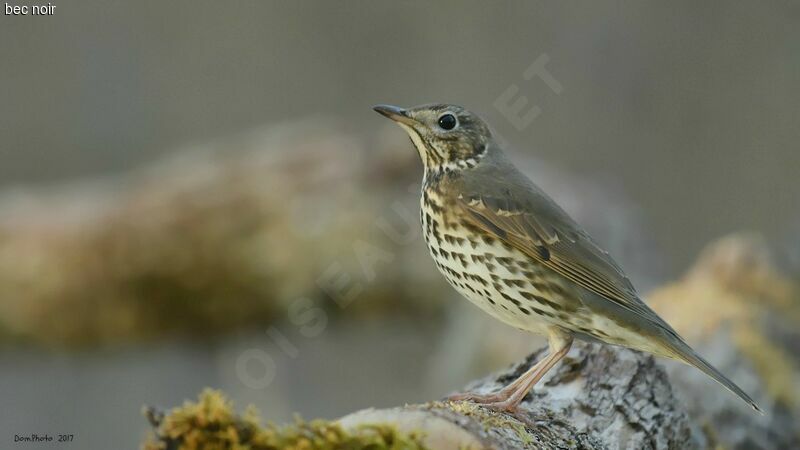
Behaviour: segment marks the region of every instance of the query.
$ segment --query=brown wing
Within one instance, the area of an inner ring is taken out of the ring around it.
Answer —
[[[528,207],[524,211],[510,199],[484,196],[473,196],[469,198],[459,198],[457,203],[471,223],[519,250],[585,289],[668,329],[668,325],[640,300],[628,278],[606,252],[601,249],[560,209],[543,208],[554,212],[548,217],[539,217],[527,211],[536,209]]]

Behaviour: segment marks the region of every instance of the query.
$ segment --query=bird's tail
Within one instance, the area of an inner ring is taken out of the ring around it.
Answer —
[[[693,366],[697,368],[743,400],[756,411],[763,415],[764,413],[751,397],[735,384],[694,351],[690,346],[680,339],[676,340],[671,339],[668,345],[670,349],[674,354],[674,358]]]

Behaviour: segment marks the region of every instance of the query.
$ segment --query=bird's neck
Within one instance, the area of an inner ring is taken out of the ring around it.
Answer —
[[[461,176],[463,172],[468,171],[476,167],[480,162],[483,156],[482,154],[472,157],[451,161],[447,161],[437,164],[433,164],[428,160],[426,160],[423,181],[423,186],[437,183],[444,179]]]

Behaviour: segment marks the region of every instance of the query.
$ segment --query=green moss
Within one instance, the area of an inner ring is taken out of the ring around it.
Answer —
[[[363,449],[376,450],[424,450],[420,435],[399,433],[393,426],[381,424],[363,425],[352,431],[342,429],[339,425],[324,420],[304,421],[298,417],[292,425],[280,426],[272,424],[261,425],[259,415],[255,408],[250,407],[241,415],[236,414],[230,401],[219,391],[207,389],[200,394],[197,402],[186,402],[183,406],[175,408],[167,415],[161,415],[149,409],[144,411],[155,427],[142,446],[143,450],[353,450]]]

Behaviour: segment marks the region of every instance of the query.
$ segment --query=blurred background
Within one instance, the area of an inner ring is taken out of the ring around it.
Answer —
[[[370,111],[373,104],[459,103],[481,114],[507,143],[512,157],[618,259],[642,292],[680,277],[707,243],[741,229],[759,233],[782,272],[794,278],[800,266],[800,126],[800,5],[785,0],[717,5],[689,2],[522,2],[494,7],[481,2],[105,2],[57,2],[53,17],[0,17],[0,399],[0,440],[22,433],[74,433],[80,448],[134,447],[146,429],[141,404],[174,406],[206,386],[223,388],[238,405],[256,404],[268,420],[286,421],[297,411],[306,417],[336,417],[356,409],[435,399],[535,348],[538,341],[497,324],[460,299],[436,272],[417,230],[420,163],[404,132]],[[539,61],[560,87],[524,71]],[[503,107],[524,98],[518,113]]]

